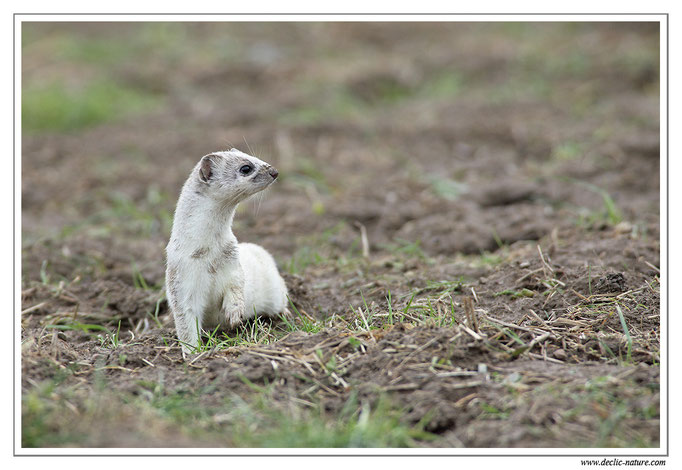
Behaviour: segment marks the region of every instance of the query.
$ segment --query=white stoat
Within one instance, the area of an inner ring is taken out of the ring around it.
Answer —
[[[231,228],[237,205],[246,198],[263,190],[275,181],[279,171],[265,162],[235,149],[205,155],[194,168],[182,189],[176,208],[170,241],[167,246],[166,290],[168,302],[174,317],[177,334],[183,346],[183,355],[197,346],[201,330],[211,330],[217,327],[231,328],[256,314],[274,316],[287,313],[287,289],[271,255],[260,246],[249,243],[238,243]]]

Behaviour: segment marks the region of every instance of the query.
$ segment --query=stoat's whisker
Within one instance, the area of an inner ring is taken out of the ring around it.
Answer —
[[[249,153],[253,155],[254,153],[250,147],[245,137],[246,136],[242,136],[244,141],[246,145],[248,150],[249,150]]]
[[[260,207],[264,194],[265,190],[262,192],[257,194],[257,198],[255,212],[255,217],[257,217],[259,212]]]

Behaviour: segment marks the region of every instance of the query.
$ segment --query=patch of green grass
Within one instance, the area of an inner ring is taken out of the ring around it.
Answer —
[[[156,60],[162,59],[167,62],[185,57],[206,54],[205,50],[190,55],[192,45],[186,31],[187,27],[184,23],[144,22],[136,24],[121,24],[120,31],[115,37],[109,36],[105,30],[102,35],[65,23],[58,27],[45,28],[38,23],[26,23],[22,29],[22,44],[25,48],[24,53],[29,55],[39,53],[47,54],[58,59],[60,63],[65,62],[105,70],[109,70],[130,61],[144,61],[153,56]],[[32,50],[37,46],[38,51]]]
[[[230,447],[332,448],[351,447],[414,447],[438,437],[424,431],[429,415],[417,424],[404,423],[405,410],[383,395],[374,401],[359,400],[356,393],[352,393],[340,410],[330,412],[313,396],[291,397],[297,400],[283,400],[275,394],[274,385],[254,383],[242,377],[252,392],[242,396],[233,393],[221,400],[213,384],[196,389],[181,385],[170,388],[161,378],[157,381],[139,380],[135,394],[119,392],[104,381],[97,390],[72,390],[53,378],[22,394],[22,443],[24,447],[86,446],[109,440],[124,429],[142,443],[148,438],[157,439],[161,434],[175,439],[182,435],[196,444],[222,445]]]
[[[29,280],[29,283],[38,283],[48,288],[55,298],[59,297],[72,284],[80,282],[81,278],[99,268],[103,268],[103,263],[101,259],[94,255],[72,254],[68,256],[62,252],[55,250],[50,254],[54,259],[44,259],[41,263],[41,267],[39,271],[40,281]],[[72,272],[67,277],[59,272],[52,272],[51,265],[53,261],[57,264],[64,263],[72,268]],[[29,246],[32,242],[27,243]],[[101,269],[102,273],[105,270]]]
[[[461,93],[463,86],[463,76],[455,70],[439,71],[433,75],[426,77],[417,85],[406,83],[394,77],[375,78],[371,85],[372,89],[370,95],[363,103],[369,110],[373,107],[377,109],[420,98],[425,99],[435,99],[452,98]]]
[[[614,226],[623,221],[622,213],[611,196],[606,190],[588,182],[567,178],[567,181],[575,183],[597,194],[601,197],[603,207],[601,211],[592,211],[588,210],[579,212],[579,216],[578,225],[590,227],[596,223],[601,222]]]
[[[325,263],[329,260],[313,247],[305,245],[297,249],[285,266],[285,270],[293,274],[301,274],[309,266],[321,265]]]
[[[118,224],[127,226],[129,230],[138,232],[144,236],[151,236],[161,232],[166,233],[170,232],[173,215],[167,208],[170,196],[161,192],[156,186],[150,186],[144,199],[140,200],[134,200],[124,193],[116,192],[107,195],[109,206],[98,214],[93,223],[110,220]]]
[[[75,331],[81,331],[89,334],[94,331],[99,331],[107,333],[105,334],[110,334],[110,330],[102,325],[94,324],[86,324],[76,321],[71,321],[67,323],[49,324],[44,327],[47,329],[53,329],[66,331],[70,330]]]
[[[390,243],[380,245],[380,248],[397,255],[401,255],[409,257],[416,257],[423,261],[430,262],[432,261],[427,255],[421,247],[421,241],[417,239],[418,240],[411,241],[399,238],[394,238],[392,242]]]
[[[121,325],[121,321],[119,320],[117,328],[115,332],[108,332],[103,335],[99,335],[100,343],[100,347],[105,348],[116,349],[121,345],[120,334]]]
[[[374,307],[370,308],[367,303],[364,297],[364,295],[361,291],[361,297],[363,302],[364,308],[364,314],[366,317],[366,321],[368,329],[369,329],[369,325],[372,325],[376,312]]]
[[[170,420],[188,433],[225,436],[230,447],[325,448],[358,447],[411,447],[417,445],[419,440],[431,440],[436,437],[422,430],[426,423],[407,425],[402,422],[403,411],[382,395],[373,406],[368,402],[359,403],[356,394],[352,394],[338,413],[326,413],[321,405],[306,400],[308,408],[303,408],[294,401],[287,402],[287,406],[274,398],[272,385],[258,385],[243,377],[243,381],[253,392],[248,399],[235,394],[225,399],[223,405],[201,406],[199,393],[176,391],[165,392],[155,384],[149,384],[148,403],[162,418]]]
[[[519,345],[519,346],[512,351],[511,354],[512,357],[516,357],[520,355],[528,350],[528,345],[515,333],[510,329],[503,326],[499,325],[494,322],[488,320],[484,320],[498,330],[501,334],[505,336]]]
[[[120,333],[121,329],[121,320],[119,320],[116,329],[113,331],[103,325],[88,323],[83,323],[71,317],[59,317],[55,323],[45,325],[45,329],[51,329],[65,331],[79,331],[88,334],[94,339],[99,340],[101,348],[116,349],[121,345]]]
[[[499,249],[504,251],[508,251],[509,247],[501,238],[495,229],[493,228],[491,231],[493,238]]]
[[[323,193],[327,193],[331,192],[331,187],[326,176],[321,170],[318,165],[313,159],[301,156],[296,159],[294,169],[283,176],[284,180],[291,181],[300,186],[304,187],[312,184],[316,190]]]
[[[386,297],[388,309],[388,323],[391,325],[395,324],[394,323],[394,319],[392,301],[392,295],[390,289],[389,289]]]
[[[44,285],[49,285],[50,283],[50,277],[47,271],[48,263],[48,259],[44,259],[41,264],[40,273],[41,283]]]
[[[464,84],[463,76],[456,71],[449,70],[444,72],[439,73],[429,78],[423,86],[419,88],[420,94],[435,98],[451,98],[459,95],[462,91]]]
[[[310,410],[300,410],[295,414],[278,407],[273,407],[266,391],[257,399],[249,403],[235,396],[229,406],[231,426],[242,431],[233,435],[234,444],[239,447],[325,448],[390,447],[412,447],[418,445],[418,440],[431,440],[436,437],[423,430],[424,422],[410,427],[402,422],[403,411],[391,403],[387,397],[381,397],[373,406],[368,402],[359,402],[355,393],[351,396],[337,415],[329,415],[316,406]]]
[[[60,238],[65,239],[77,233],[93,237],[109,237],[122,234],[148,238],[160,235],[167,238],[172,226],[173,212],[168,209],[170,196],[152,185],[148,189],[146,199],[134,200],[126,194],[118,192],[109,192],[101,195],[102,203],[102,208],[91,215],[69,225],[63,226],[58,234]],[[103,263],[99,262],[99,267],[103,267]]]
[[[166,299],[166,294],[165,289],[162,289],[159,294],[159,298],[156,302],[154,312],[147,312],[147,315],[153,320],[157,327],[162,328],[163,326],[159,318],[159,314],[161,305]]]
[[[561,414],[561,422],[571,426],[573,436],[562,440],[566,447],[655,447],[658,443],[658,420],[660,413],[659,382],[653,382],[643,386],[640,379],[627,378],[623,380],[610,376],[595,376],[586,381],[579,380],[569,383],[548,382],[535,388],[530,394],[522,394],[517,401],[527,401],[533,404],[538,398],[551,396]],[[632,422],[639,422],[639,426],[631,427]],[[585,432],[577,432],[581,426]],[[589,438],[580,435],[589,434]]]
[[[362,90],[355,89],[341,85],[331,86],[325,82],[308,82],[300,88],[308,97],[305,102],[317,102],[315,106],[304,104],[286,110],[278,116],[278,120],[284,124],[306,126],[333,121],[362,119],[382,111],[387,108],[420,97],[426,99],[436,99],[451,98],[461,93],[463,86],[462,75],[451,69],[426,78],[417,86],[403,82],[393,77],[374,77],[366,86],[361,84]]]
[[[328,122],[358,118],[367,114],[369,107],[359,100],[348,90],[340,86],[331,88],[322,84],[313,84],[312,87],[316,89],[309,92],[310,96],[306,102],[315,102],[315,105],[304,104],[284,110],[277,118],[279,122],[288,126],[308,126]]]
[[[648,390],[630,381],[623,383],[616,381],[611,377],[596,377],[585,384],[585,394],[580,397],[578,408],[579,412],[595,414],[599,415],[598,439],[589,445],[597,447],[612,447],[651,446],[652,442],[644,445],[643,441],[649,441],[650,437],[633,435],[623,431],[628,428],[622,425],[633,419],[654,419],[660,416],[659,408],[650,396],[656,390]],[[641,403],[652,402],[644,407]],[[626,394],[623,390],[627,390]]]
[[[278,120],[282,123],[292,124],[304,126],[316,124],[323,119],[324,115],[318,108],[310,106],[299,106],[285,111],[280,115]]]
[[[288,296],[289,306],[292,318],[288,318],[285,316],[281,317],[288,331],[303,331],[309,333],[314,333],[318,332],[322,329],[323,325],[318,322],[314,319],[301,313],[293,303]]]
[[[566,142],[562,143],[553,148],[552,153],[552,158],[564,161],[569,160],[573,160],[583,155],[584,151],[580,143],[571,141]]]
[[[478,403],[482,411],[481,415],[480,415],[482,419],[492,419],[503,420],[508,418],[510,414],[510,410],[499,409],[492,405],[482,401]]]
[[[88,432],[84,429],[76,429],[65,426],[61,416],[66,408],[64,404],[71,394],[67,389],[61,388],[58,394],[57,389],[62,379],[56,376],[54,379],[45,381],[28,391],[22,394],[22,417],[21,440],[22,446],[31,448],[40,447],[52,447],[83,440]]]
[[[545,54],[541,57],[537,57],[546,65],[546,71],[550,77],[584,77],[592,66],[592,59],[589,55],[582,51],[578,50],[567,54],[559,54],[555,55],[551,54]]]
[[[467,184],[453,180],[449,178],[444,178],[435,176],[430,179],[431,190],[437,195],[442,198],[453,201],[458,199],[467,189]]]
[[[161,417],[178,422],[188,423],[208,418],[211,414],[209,408],[205,407],[196,406],[196,401],[197,397],[182,390],[163,393],[162,389],[155,388],[150,398],[150,406],[159,413]]]
[[[256,317],[246,321],[237,326],[234,330],[228,331],[222,331],[217,327],[211,331],[204,331],[194,352],[199,353],[206,351],[225,349],[236,346],[249,346],[263,344],[267,344],[276,341],[282,337],[287,333],[286,328],[273,324],[270,320],[257,316]]]
[[[535,294],[535,292],[526,288],[520,290],[506,289],[502,291],[493,294],[495,297],[503,295],[507,295],[514,299],[526,297],[533,297]]]
[[[37,84],[27,83],[22,90],[22,130],[27,133],[50,132],[71,132],[121,118],[128,115],[146,111],[158,105],[160,99],[155,96],[116,82],[110,79],[99,79],[90,82],[81,87],[69,87],[63,83]]]
[[[427,279],[425,287],[416,290],[415,293],[418,294],[429,293],[432,297],[440,298],[455,293],[461,293],[463,284],[464,282],[462,277],[456,280],[441,280],[435,281]]]
[[[410,298],[406,305],[402,311],[403,317],[405,316],[410,309],[412,305],[417,294],[417,292],[414,292],[410,297]]]
[[[421,325],[428,326],[446,327],[455,325],[456,321],[455,307],[452,294],[461,289],[461,282],[443,281],[431,283],[431,290],[436,293],[416,300],[417,295],[427,290],[425,289],[419,289],[409,294],[409,299],[403,309],[394,312],[392,306],[390,310],[390,319],[398,321],[414,323]]]
[[[622,214],[621,213],[615,202],[610,195],[606,191],[596,187],[591,188],[599,193],[602,198],[603,206],[603,216],[610,225],[614,226],[623,220]]]
[[[141,272],[137,266],[136,262],[132,262],[132,274],[134,287],[138,289],[149,290],[150,288]]]
[[[497,266],[504,262],[507,256],[506,249],[502,249],[494,252],[486,251],[481,251],[480,255],[476,256],[465,256],[465,258],[469,260],[472,265],[476,267],[492,267]]]
[[[607,221],[612,225],[616,225],[623,220],[623,218],[620,210],[615,203],[615,202],[611,197],[606,191],[601,191],[600,194],[602,198]]]
[[[122,38],[116,40],[102,39],[90,36],[86,39],[73,34],[63,34],[52,38],[52,46],[61,60],[78,62],[89,65],[96,65],[104,67],[109,67],[123,62],[133,56],[136,52],[130,43]]]
[[[198,354],[206,351],[226,349],[237,346],[249,346],[273,343],[293,331],[302,331],[308,333],[317,333],[324,327],[324,323],[300,312],[289,298],[289,308],[291,316],[281,316],[278,321],[265,318],[258,316],[243,322],[235,328],[229,331],[222,331],[219,326],[212,330],[203,330],[198,340],[198,344],[193,349],[193,353]]]
[[[379,78],[372,81],[372,91],[366,99],[373,105],[378,104],[385,105],[401,101],[413,95],[415,91],[413,87],[404,83],[392,77],[387,77],[383,78]]]
[[[141,391],[137,397],[116,389],[115,384],[109,384],[104,376],[96,377],[94,389],[81,384],[71,385],[62,382],[69,375],[61,374],[65,376],[46,380],[22,394],[22,447],[82,447],[99,446],[117,441],[122,433],[134,436],[129,442],[154,442],[161,436],[168,436],[175,422],[182,422],[188,427],[193,420],[210,416],[211,407],[197,406],[196,396],[190,396],[181,390],[169,392],[163,387],[163,383],[138,382]],[[191,426],[192,431],[202,430],[197,426]],[[203,435],[196,438],[197,443],[201,442]],[[119,360],[124,361],[125,357],[121,355]]]
[[[513,69],[506,76],[506,80],[498,86],[492,87],[484,94],[484,99],[492,104],[500,105],[529,99],[540,100],[546,100],[551,97],[551,83],[545,75],[537,74],[529,74],[524,70]]]
[[[332,238],[347,226],[345,220],[335,225],[322,231],[320,234],[314,234],[302,237],[299,241],[299,246],[295,251],[289,260],[282,263],[285,270],[293,274],[298,274],[304,271],[310,266],[319,266],[333,261],[334,255],[334,250],[332,244]],[[340,255],[336,257],[336,263],[339,268],[344,268],[348,269],[352,268],[361,253],[357,247],[357,242],[354,242],[349,248],[345,255]]]

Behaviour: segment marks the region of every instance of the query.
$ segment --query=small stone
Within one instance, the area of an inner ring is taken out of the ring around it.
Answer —
[[[513,372],[513,373],[509,375],[504,379],[504,383],[511,384],[518,382],[522,379],[521,374],[517,372]]]
[[[567,356],[566,352],[562,349],[556,349],[558,350],[554,351],[553,356],[557,359],[561,360],[565,360],[567,357]]]
[[[632,224],[626,221],[620,221],[614,228],[617,233],[623,234],[627,233],[631,233],[633,228]]]

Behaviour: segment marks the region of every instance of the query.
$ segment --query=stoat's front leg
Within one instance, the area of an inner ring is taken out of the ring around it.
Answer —
[[[169,307],[173,314],[178,338],[182,346],[183,357],[194,350],[199,342],[199,337],[203,314],[206,302],[206,294],[201,287],[206,283],[192,281],[197,279],[193,276],[189,276],[176,264],[170,264],[167,269],[166,276],[166,291]]]
[[[226,289],[223,297],[221,309],[221,316],[226,325],[230,328],[237,326],[245,318],[244,283],[243,274],[240,268],[238,273],[232,272],[230,277],[227,281],[225,287]]]

